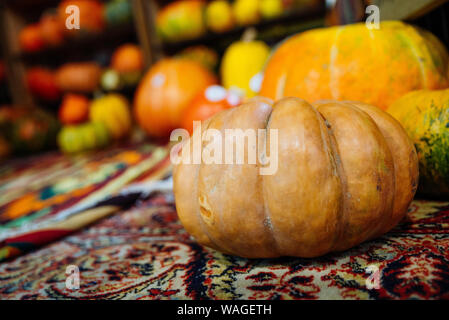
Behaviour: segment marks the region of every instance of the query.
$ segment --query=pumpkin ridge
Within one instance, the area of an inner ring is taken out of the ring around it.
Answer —
[[[319,115],[323,118],[325,125],[325,129],[327,134],[329,138],[329,154],[336,171],[336,175],[339,177],[341,192],[339,213],[337,221],[338,228],[331,249],[333,252],[336,248],[336,244],[340,243],[344,236],[344,230],[348,223],[347,214],[346,203],[345,199],[347,196],[347,178],[339,156],[338,146],[332,128],[330,124],[324,116],[324,115],[320,113],[313,103],[312,105],[316,110]],[[323,139],[324,144],[326,139]]]
[[[264,217],[263,224],[268,232],[272,240],[273,250],[276,256],[281,255],[280,247],[278,243],[274,234],[274,227],[271,221],[271,213],[264,197],[265,189],[264,179],[261,176],[259,180],[260,190],[262,193],[263,205],[264,211],[263,209]],[[264,144],[266,153],[267,149],[267,144],[270,127],[271,119],[275,104],[272,104],[272,109],[267,119],[265,127],[266,132]],[[260,168],[259,160],[257,163],[258,168]]]
[[[217,244],[217,243],[210,234],[207,223],[204,219],[203,214],[200,212],[203,207],[200,202],[200,198],[199,189],[198,187],[198,192],[196,200],[197,201],[199,210],[196,213],[199,218],[200,222],[200,228],[208,238],[211,243],[219,250],[226,253],[229,252],[228,250]],[[208,130],[210,126],[211,122],[212,121],[204,121],[203,120],[202,125],[207,124],[205,129],[204,131]],[[198,164],[197,175],[197,179],[199,179],[199,174],[201,167],[201,163],[199,166]],[[201,152],[203,149],[204,143],[202,140],[201,147]],[[203,134],[203,132],[202,131],[201,134],[201,138]]]

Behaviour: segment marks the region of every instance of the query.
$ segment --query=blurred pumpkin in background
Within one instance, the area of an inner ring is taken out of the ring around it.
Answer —
[[[61,66],[56,72],[56,80],[59,87],[64,91],[82,92],[87,93],[94,91],[98,87],[101,75],[101,69],[99,65],[95,63],[91,62],[81,62],[77,63],[67,63]]]
[[[109,131],[112,138],[119,139],[128,135],[131,129],[132,119],[129,104],[126,98],[122,95],[113,93],[114,94],[107,94],[99,98],[93,100],[90,107],[89,117],[92,122],[103,122]]]
[[[66,125],[71,124],[75,124],[84,122],[88,120],[89,114],[89,108],[90,102],[88,98],[82,95],[70,93],[64,95],[59,111],[59,119],[61,123]]]
[[[33,67],[27,71],[26,78],[28,87],[31,93],[35,96],[43,100],[50,101],[54,101],[60,98],[61,92],[57,83],[54,73],[50,70],[46,68],[40,67]]]
[[[232,6],[230,4],[227,0],[215,0],[210,2],[207,6],[206,11],[206,23],[208,28],[213,31],[218,33],[228,31],[234,27],[234,19],[232,10]]]
[[[240,96],[228,91],[224,88],[218,85],[214,85],[207,88],[202,92],[199,93],[192,101],[183,113],[181,127],[187,130],[191,135],[193,132],[193,121],[204,121],[220,111],[239,105],[241,101]]]
[[[218,65],[219,59],[217,52],[210,48],[206,46],[202,45],[192,46],[185,49],[179,53],[174,57],[190,59],[200,63],[207,68],[212,71],[214,71]]]
[[[222,62],[221,69],[222,82],[225,88],[240,91],[242,95],[249,98],[254,96],[259,92],[262,79],[262,71],[270,53],[270,48],[262,41],[250,40],[255,36],[249,33],[249,36],[244,35],[242,40],[234,43],[226,49]]]
[[[58,13],[60,21],[66,32],[72,35],[75,35],[79,33],[90,32],[97,33],[103,31],[105,26],[104,13],[103,15],[104,6],[101,1],[93,0],[64,0],[66,1],[61,1],[58,7]],[[66,29],[66,20],[71,17],[66,11],[67,6],[77,6],[79,10],[80,29]]]
[[[214,74],[200,64],[189,59],[175,58],[168,58],[159,61],[153,66],[143,78],[136,92],[134,102],[134,113],[137,120],[140,125],[150,136],[159,137],[168,137],[171,131],[181,126],[183,112],[189,105],[193,98],[209,86],[217,83],[218,81]]]
[[[263,18],[266,19],[272,19],[281,16],[284,10],[283,4],[282,0],[260,0],[260,12]]]
[[[55,146],[56,142],[56,136],[59,129],[59,124],[55,117],[49,113],[39,109],[16,106],[5,106],[0,109],[0,134],[8,143],[13,153],[18,154],[28,154],[44,150]]]
[[[445,88],[449,85],[447,76],[449,56],[447,51],[439,40],[429,32],[399,21],[382,21],[379,29],[368,29],[365,23],[309,30],[289,38],[280,44],[271,56],[266,66],[260,95],[276,100],[283,97],[294,96],[311,101],[322,99],[353,100],[365,102],[385,109],[398,98],[410,91],[422,88],[432,89]]]
[[[233,4],[233,14],[237,23],[243,26],[253,24],[255,24],[260,21],[260,5],[259,0],[235,0]]]
[[[109,132],[106,126],[103,122],[89,122],[78,125],[72,125],[66,126],[59,132],[57,140],[58,140],[58,144],[62,152],[67,153],[76,153],[101,148],[109,144],[110,140]]]
[[[41,50],[45,47],[45,43],[41,33],[40,26],[39,24],[32,24],[26,26],[20,31],[19,36],[19,43],[22,50],[28,52],[35,52]]]
[[[170,41],[175,41],[195,38],[203,34],[206,30],[203,17],[205,8],[205,2],[197,0],[187,1],[176,1],[167,5],[158,12],[156,19],[156,25],[158,34],[161,36],[163,40]]]
[[[42,16],[39,23],[40,27],[40,31],[42,38],[46,45],[53,46],[57,46],[62,44],[64,40],[64,29],[61,24],[57,13],[49,12],[45,12]]]
[[[107,24],[112,26],[126,23],[131,21],[132,15],[132,9],[130,0],[114,0],[108,1],[105,5],[104,13],[105,19]]]
[[[143,53],[139,46],[134,44],[124,44],[115,50],[112,56],[111,61],[111,67],[117,71],[125,73],[126,72],[131,72],[140,71],[143,69],[144,65]]]

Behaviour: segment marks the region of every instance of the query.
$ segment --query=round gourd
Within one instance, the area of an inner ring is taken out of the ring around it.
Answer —
[[[124,44],[118,48],[113,54],[111,60],[111,67],[115,70],[122,73],[140,71],[144,68],[144,63],[143,54],[139,46],[132,44]]]
[[[58,15],[52,12],[50,13],[44,13],[40,20],[40,32],[43,39],[46,44],[50,46],[57,46],[62,44],[64,40],[64,29],[59,19]]]
[[[111,0],[113,1],[108,1],[105,5],[104,13],[105,19],[108,25],[115,26],[113,25],[118,25],[131,22],[132,16],[132,10],[131,1],[127,0]]]
[[[176,41],[190,39],[198,37],[203,34],[206,30],[204,19],[205,2],[198,0],[192,0],[188,1],[176,1],[167,5],[158,12],[156,19],[156,25],[158,34],[166,41]]]
[[[234,27],[234,19],[231,4],[226,0],[215,0],[208,3],[206,10],[205,16],[207,27],[211,30],[218,33],[224,32],[228,31]]]
[[[90,107],[90,112],[89,117],[92,122],[103,122],[109,130],[111,136],[115,139],[119,139],[127,136],[131,129],[132,122],[129,104],[125,97],[119,94],[107,94],[93,101]]]
[[[61,23],[66,33],[72,35],[76,35],[86,33],[98,33],[103,31],[105,26],[104,5],[102,1],[94,0],[64,0],[59,3],[58,8],[58,15]],[[65,9],[69,6],[75,6],[79,8],[79,29],[68,29],[66,26],[66,21],[69,16]]]
[[[61,92],[56,80],[54,72],[46,68],[37,66],[39,67],[33,67],[28,70],[26,74],[27,86],[31,93],[40,99],[47,101],[54,101],[59,99],[61,95]]]
[[[368,29],[364,23],[311,30],[289,38],[280,45],[270,58],[265,69],[265,74],[260,95],[273,99],[291,96],[300,97],[310,101],[321,99],[354,100],[372,104],[385,110],[393,101],[410,91],[423,88],[431,89],[446,88],[449,84],[447,78],[448,53],[438,39],[429,33],[399,21],[380,22],[380,29]]]
[[[164,59],[155,64],[143,78],[136,92],[134,103],[134,112],[137,120],[140,125],[150,136],[159,137],[165,137],[169,136],[171,131],[181,126],[183,112],[187,108],[194,97],[209,86],[217,83],[217,78],[207,69],[197,62],[181,58],[179,59]]]
[[[191,135],[193,131],[193,121],[204,121],[220,111],[234,107],[240,104],[240,97],[222,87],[217,85],[214,85],[209,87],[195,97],[183,113],[181,127],[187,130]]]
[[[89,110],[90,102],[88,98],[82,95],[74,94],[66,94],[63,98],[60,108],[58,113],[60,122],[65,125],[76,124],[84,122],[88,120],[89,114]]]
[[[77,63],[67,63],[63,65],[57,70],[55,75],[57,84],[63,91],[78,92],[89,93],[94,91],[98,87],[101,75],[101,69],[99,65],[95,63],[91,62],[81,62]]]
[[[83,124],[64,126],[58,135],[58,144],[62,152],[67,153],[77,153],[100,148],[106,146],[109,142],[109,134],[105,124],[101,122],[88,122]]]
[[[394,102],[387,111],[399,120],[415,144],[418,154],[420,170],[420,184],[418,192],[422,195],[436,197],[449,198],[449,89],[432,91],[430,90],[420,90],[409,93]]]
[[[236,90],[242,93],[242,95],[249,98],[254,96],[260,91],[260,82],[262,79],[262,71],[270,52],[270,48],[262,41],[248,40],[243,40],[234,43],[226,50],[222,62],[221,69],[222,81],[225,88]]]
[[[287,256],[310,257],[320,256],[332,251],[346,250],[366,240],[379,236],[393,228],[404,216],[417,188],[418,168],[417,156],[413,145],[401,125],[392,117],[376,107],[356,102],[321,101],[312,105],[299,98],[285,98],[273,104],[267,99],[256,98],[239,107],[222,111],[203,123],[200,129],[216,129],[225,137],[225,129],[267,129],[266,139],[262,139],[262,147],[257,149],[258,159],[264,159],[271,151],[272,129],[276,129],[278,136],[278,167],[273,174],[261,175],[259,170],[262,166],[259,160],[254,165],[246,161],[242,164],[197,164],[181,163],[174,166],[174,191],[178,215],[186,230],[202,244],[229,254],[252,258]],[[182,145],[184,149],[189,144],[193,153],[193,140],[189,139]],[[181,156],[185,161],[189,154],[180,152]],[[206,144],[203,140],[203,152]]]
[[[27,52],[35,52],[43,49],[45,45],[44,38],[43,40],[39,24],[32,24],[26,26],[20,31],[19,38],[19,42],[21,49]]]

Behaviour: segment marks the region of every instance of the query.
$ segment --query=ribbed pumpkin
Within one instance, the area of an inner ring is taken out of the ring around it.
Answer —
[[[278,169],[271,175],[260,175],[261,163],[248,164],[248,145],[245,146],[245,164],[196,164],[180,163],[174,167],[174,191],[178,215],[186,230],[202,244],[230,254],[253,258],[286,256],[315,257],[333,251],[345,250],[387,232],[403,218],[417,188],[418,168],[417,156],[414,147],[401,125],[392,117],[376,107],[355,102],[323,101],[312,105],[299,98],[285,98],[272,105],[268,99],[256,98],[239,107],[223,111],[203,123],[201,128],[216,129],[225,137],[225,129],[267,129],[267,136],[262,142],[263,146],[257,149],[257,159],[265,159],[271,149],[272,129],[276,129],[278,134]],[[202,148],[213,149],[212,144],[220,142],[213,138],[213,142],[203,142]],[[185,148],[189,143],[193,153],[193,140],[189,139],[181,147]],[[192,154],[180,152],[183,160]]]
[[[296,96],[312,101],[319,99],[358,100],[386,109],[393,101],[410,91],[427,88],[431,89],[446,88],[448,84],[447,76],[448,54],[438,39],[428,32],[398,21],[380,22],[380,29],[369,30],[364,23],[308,31],[289,38],[278,47],[267,64],[260,95],[274,99],[290,96]]]
[[[388,112],[401,122],[416,146],[418,153],[420,169],[420,180],[419,193],[427,196],[442,197],[449,198],[449,89],[433,91],[429,90],[420,90],[409,93],[394,102],[388,110]]]
[[[134,111],[137,121],[148,134],[155,137],[167,137],[173,129],[179,128],[182,123],[182,114],[194,97],[209,86],[217,83],[217,78],[207,69],[197,62],[186,59],[178,58],[180,59],[163,59],[154,65],[143,78],[136,92],[134,103]]]

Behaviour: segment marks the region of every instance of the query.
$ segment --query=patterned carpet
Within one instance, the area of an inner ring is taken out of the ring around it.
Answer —
[[[251,260],[224,255],[216,251],[199,246],[185,231],[178,221],[171,191],[154,195],[141,200],[134,205],[77,232],[31,252],[0,263],[0,299],[354,299],[449,299],[449,202],[414,201],[406,220],[391,232],[380,238],[363,244],[346,252],[332,254],[316,259],[301,259],[291,258]],[[21,188],[4,187],[9,170],[3,169],[0,190],[5,191],[0,194],[3,205],[0,213],[8,212],[6,196],[25,196]],[[71,265],[79,267],[80,289],[66,289],[66,268]],[[34,191],[60,180],[61,176],[54,172],[52,178],[45,174],[40,178],[32,179]],[[108,156],[95,156],[100,162],[118,163],[110,159],[130,150],[108,151]],[[142,156],[133,158],[142,160],[149,157],[151,153],[146,146],[132,149]],[[82,167],[77,160],[71,166],[78,166],[77,170],[68,169],[60,160],[58,166],[75,174]],[[19,174],[14,178],[9,176],[8,184],[25,178]],[[30,172],[30,168],[22,167],[22,175]],[[64,207],[71,201],[66,194]],[[46,167],[45,162],[39,161],[41,167]],[[45,179],[46,183],[38,183],[39,179]]]

